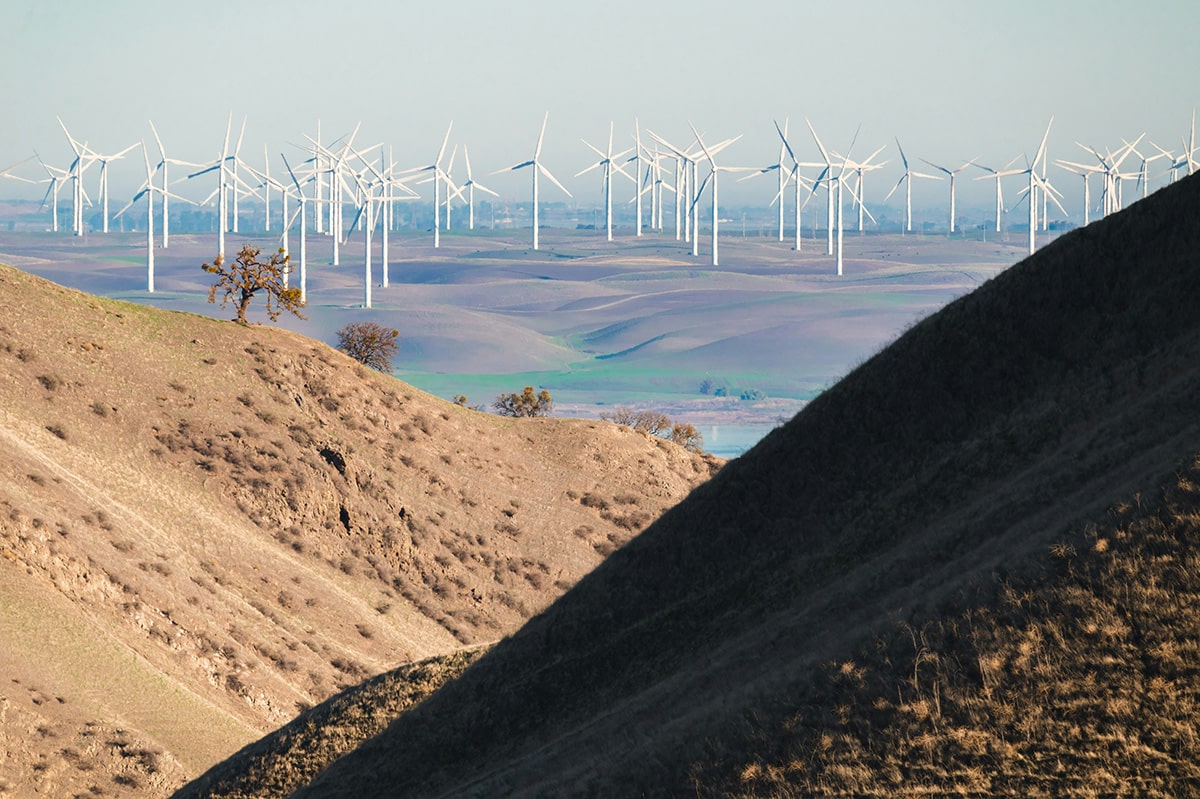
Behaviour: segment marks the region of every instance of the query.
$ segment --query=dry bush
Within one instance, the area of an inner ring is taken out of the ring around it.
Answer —
[[[338,343],[337,348],[362,364],[378,371],[389,373],[393,370],[391,361],[397,350],[398,330],[385,327],[374,322],[351,322],[337,331]]]
[[[618,407],[612,410],[600,413],[599,419],[630,427],[636,431],[665,438],[693,452],[703,452],[703,437],[692,424],[673,421],[668,415],[659,412],[646,410],[638,411],[625,407]]]
[[[532,417],[547,416],[553,411],[553,403],[550,393],[544,389],[535,394],[533,386],[525,386],[521,394],[512,393],[499,395],[493,403],[493,407],[499,415],[517,417]]]

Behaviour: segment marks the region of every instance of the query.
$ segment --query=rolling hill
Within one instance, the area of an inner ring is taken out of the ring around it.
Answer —
[[[368,369],[319,342],[283,330],[237,324],[94,297],[0,266],[0,631],[0,795],[164,795],[249,742],[364,678],[427,659],[454,660],[513,631],[718,468],[720,461],[609,423],[582,420],[503,418],[450,404]]]
[[[593,570],[567,593],[455,678],[291,794],[297,797],[474,796],[646,796],[1177,795],[1196,792],[1200,746],[1195,730],[1200,691],[1196,630],[1200,628],[1200,419],[1195,412],[1200,390],[1200,178],[1189,178],[1085,229],[1070,233],[907,331]],[[198,782],[178,796],[203,795]]]

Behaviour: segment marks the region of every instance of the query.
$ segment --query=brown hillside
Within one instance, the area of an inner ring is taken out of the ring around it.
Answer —
[[[558,419],[510,420],[451,405],[353,362],[323,344],[276,329],[234,324],[91,297],[0,266],[0,580],[0,775],[12,795],[133,792],[158,796],[342,688],[399,665],[496,639],[515,629],[713,472],[719,462],[608,423]]]
[[[908,331],[602,564],[569,593],[465,672],[324,773],[296,796],[615,796],[936,794],[1085,795],[1084,785],[1130,786],[1131,795],[1177,795],[1200,758],[1200,740],[1192,733],[1199,682],[1190,661],[1199,624],[1193,474],[1177,477],[1199,453],[1200,268],[1199,177],[1180,182],[1115,216],[1064,237]],[[1143,497],[1142,513],[1111,521],[1105,511]],[[1173,715],[1159,719],[1157,711],[1176,700]]]

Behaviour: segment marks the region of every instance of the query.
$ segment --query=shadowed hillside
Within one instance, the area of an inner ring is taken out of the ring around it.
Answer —
[[[1200,178],[1191,178],[1087,229],[1073,232],[917,325],[700,489],[465,672],[324,773],[296,796],[902,795],[955,792],[1012,795],[1065,795],[1122,786],[1139,795],[1175,795],[1200,761],[1193,715],[1200,688],[1193,651],[1200,617],[1196,511],[1200,329]]]
[[[397,666],[495,640],[514,630],[713,472],[720,462],[612,424],[579,420],[503,418],[452,405],[368,369],[320,343],[275,328],[249,327],[88,296],[0,265],[0,675],[0,794],[163,795],[246,744],[344,688]]]

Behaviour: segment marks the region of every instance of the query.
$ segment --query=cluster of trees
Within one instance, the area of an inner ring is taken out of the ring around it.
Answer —
[[[553,409],[553,403],[550,393],[544,389],[535,394],[533,386],[525,386],[521,394],[511,393],[499,395],[493,404],[494,410],[500,415],[516,417],[537,417],[549,415]]]
[[[619,407],[610,412],[601,412],[600,419],[628,426],[640,432],[665,438],[693,452],[701,452],[703,448],[703,437],[693,424],[674,421],[665,414],[654,411],[636,411],[630,408]]]

